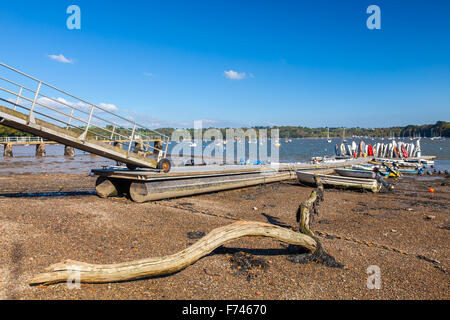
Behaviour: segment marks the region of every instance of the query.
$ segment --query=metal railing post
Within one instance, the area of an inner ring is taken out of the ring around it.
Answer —
[[[9,108],[16,110],[20,108],[26,109],[24,118],[28,127],[36,129],[36,121],[49,119],[50,123],[63,129],[66,124],[66,130],[74,130],[80,135],[76,142],[82,144],[88,139],[87,134],[92,134],[89,138],[95,136],[98,141],[117,140],[117,142],[129,143],[128,151],[137,151],[135,143],[138,138],[145,151],[152,147],[152,140],[158,137],[144,138],[148,134],[156,134],[162,139],[169,141],[170,137],[153,130],[126,117],[121,116],[107,108],[96,105],[57,88],[45,82],[6,65],[0,61],[0,69],[6,68],[33,81],[33,89],[22,83],[18,83],[0,76],[0,81],[5,81],[15,86],[14,89],[10,90],[1,86],[0,90],[17,98],[6,101],[10,103]],[[0,141],[35,143],[50,141],[39,137],[0,137]],[[45,92],[49,88],[77,100],[73,103],[63,99],[47,96]],[[167,156],[168,152],[168,141],[166,146],[160,146],[159,158]],[[94,115],[95,108],[101,111]],[[116,125],[120,121],[126,121],[122,124]],[[35,108],[37,116],[33,113]],[[45,86],[44,91],[39,91]],[[114,118],[110,119],[111,114]],[[89,113],[89,104],[91,107]]]
[[[18,104],[20,101],[21,93],[22,95],[23,86],[21,86],[17,97],[16,101],[14,105],[14,109],[15,111]]]
[[[73,118],[74,107],[72,107],[68,122],[67,123],[66,129],[69,129],[69,125],[70,127],[72,116]]]
[[[94,107],[95,106],[91,105],[91,108],[89,117],[85,131],[80,135],[79,139],[83,141],[86,139],[87,133],[91,122],[94,109]]]
[[[114,135],[116,127],[116,124],[114,124],[113,127],[112,134],[111,132],[110,140],[113,140]]]
[[[134,139],[134,136],[136,127],[136,123],[135,122],[132,130],[132,132],[130,142],[128,148],[128,152],[130,152],[132,143]]]
[[[39,93],[42,84],[41,80],[38,85],[38,87],[35,93],[35,96],[30,109],[29,118],[29,123],[35,123],[34,112],[33,114],[34,107],[36,103]]]

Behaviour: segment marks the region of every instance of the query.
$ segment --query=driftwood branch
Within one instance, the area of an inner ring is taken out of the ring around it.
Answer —
[[[297,221],[299,224],[299,231],[304,234],[314,237],[315,235],[310,226],[313,216],[319,214],[318,208],[321,201],[323,201],[324,194],[324,190],[323,185],[319,177],[316,174],[314,178],[317,188],[316,190],[312,191],[308,199],[302,203],[300,205],[297,212]]]
[[[132,280],[147,277],[165,275],[174,273],[187,267],[225,243],[232,240],[247,236],[261,236],[268,237],[291,244],[300,246],[305,248],[312,252],[316,251],[318,247],[317,241],[308,235],[293,231],[289,229],[265,223],[240,221],[229,225],[214,229],[210,233],[188,248],[175,254],[157,258],[152,258],[117,264],[111,264],[103,265],[91,264],[69,260],[52,265],[46,269],[46,273],[39,274],[30,281],[30,285],[43,284],[50,284],[68,281],[70,279],[74,279],[74,274],[78,275],[77,280],[83,283],[102,283]]]
[[[141,278],[171,274],[186,268],[225,243],[246,236],[261,236],[268,237],[294,245],[300,246],[307,249],[313,254],[320,250],[320,243],[316,240],[313,232],[309,226],[314,215],[318,215],[318,207],[323,198],[323,186],[319,177],[315,176],[317,189],[313,191],[307,200],[301,204],[297,212],[297,221],[299,225],[299,232],[266,223],[241,221],[215,229],[191,246],[175,254],[156,258],[151,258],[116,264],[99,265],[69,260],[49,266],[46,273],[38,274],[30,281],[30,285],[43,284],[52,284],[75,279],[83,283],[102,283],[132,280]]]
[[[316,174],[314,178],[317,189],[312,191],[308,199],[299,206],[297,213],[297,221],[299,224],[299,231],[311,237],[316,240],[317,247],[316,251],[308,253],[303,253],[289,256],[288,260],[295,263],[303,263],[315,262],[320,263],[328,267],[343,268],[344,265],[336,261],[334,257],[324,251],[320,242],[315,236],[311,228],[311,223],[314,216],[319,214],[318,208],[320,203],[324,198],[324,190],[322,182]]]

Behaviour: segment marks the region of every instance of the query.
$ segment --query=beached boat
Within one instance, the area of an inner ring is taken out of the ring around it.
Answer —
[[[369,163],[377,165],[381,165],[384,163],[388,165],[396,165],[399,167],[404,167],[415,168],[417,165],[417,163],[409,162],[410,161],[399,160],[384,158],[374,158],[373,160],[369,161]]]
[[[373,192],[377,192],[381,189],[381,184],[378,184],[377,180],[373,179],[357,178],[326,174],[317,174],[320,178],[322,182],[325,186],[338,187],[342,188],[359,189],[368,190]],[[315,184],[314,179],[315,173],[313,172],[302,171],[298,170],[296,172],[299,183],[310,184]]]
[[[327,157],[314,157],[310,160],[314,164],[342,164],[344,167],[345,163],[347,163],[349,159],[352,159],[349,157],[335,157],[331,158]]]
[[[381,174],[388,175],[389,173],[383,166],[379,165],[363,164],[359,164],[361,165],[354,165],[353,164],[352,169],[359,170],[373,171],[374,168],[378,168]],[[406,168],[399,168],[394,170],[397,171],[402,174],[417,174],[419,170],[418,168],[409,168],[404,167]]]
[[[335,171],[338,175],[348,177],[360,178],[373,179],[376,177],[376,173],[372,171],[368,170],[355,169],[339,168],[340,169],[335,169]]]
[[[409,159],[405,160],[406,163],[411,164],[417,165],[420,161],[420,164],[430,165],[434,165],[434,160],[432,159],[430,159],[431,157],[430,158],[428,159],[423,158],[419,159]]]

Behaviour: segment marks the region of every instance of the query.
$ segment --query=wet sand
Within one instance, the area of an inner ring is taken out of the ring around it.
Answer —
[[[125,198],[100,199],[94,193],[95,178],[85,175],[48,174],[0,176],[0,299],[356,299],[449,299],[449,213],[450,195],[449,178],[423,179],[404,178],[395,183],[395,192],[374,194],[330,189],[325,189],[325,199],[320,208],[320,215],[313,221],[312,226],[327,253],[331,254],[345,268],[330,268],[318,263],[298,264],[286,259],[295,251],[284,244],[267,238],[243,238],[229,243],[185,269],[173,275],[127,282],[104,284],[82,284],[81,289],[69,289],[66,283],[48,286],[28,286],[28,280],[51,264],[69,259],[93,263],[115,263],[175,253],[195,242],[192,232],[208,232],[217,227],[232,223],[237,219],[267,222],[290,228],[296,228],[296,212],[299,204],[307,198],[312,188],[299,185],[294,181],[190,197],[140,204],[134,203]],[[366,269],[372,265],[380,266],[381,273],[381,290],[368,290]],[[249,260],[260,262],[249,270],[236,264],[240,252],[248,253]]]

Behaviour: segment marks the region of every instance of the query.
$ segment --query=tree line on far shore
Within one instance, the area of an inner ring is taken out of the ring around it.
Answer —
[[[403,127],[377,128],[362,128],[358,127],[352,128],[345,128],[345,137],[361,136],[376,137],[450,137],[450,122],[443,121],[439,121],[434,124],[420,125],[410,125]],[[273,126],[271,127],[258,126],[250,128],[239,128],[244,130],[251,129],[256,129],[256,134],[261,129],[279,129],[279,137],[284,139],[287,138],[320,138],[327,137],[328,128],[324,127],[318,128],[311,128],[300,126]],[[28,136],[29,134],[10,128],[0,125],[0,136]],[[329,128],[329,134],[331,138],[344,136],[344,127]],[[154,130],[169,137],[176,128],[160,128]],[[115,132],[120,134],[129,135],[129,129],[121,128],[116,128]],[[140,130],[138,133],[154,136],[154,133],[146,130]],[[228,128],[220,128],[224,139]],[[193,137],[194,129],[188,129]],[[92,131],[103,130],[100,128],[93,128]],[[106,131],[104,135],[109,135]],[[206,128],[202,130],[208,130]]]

